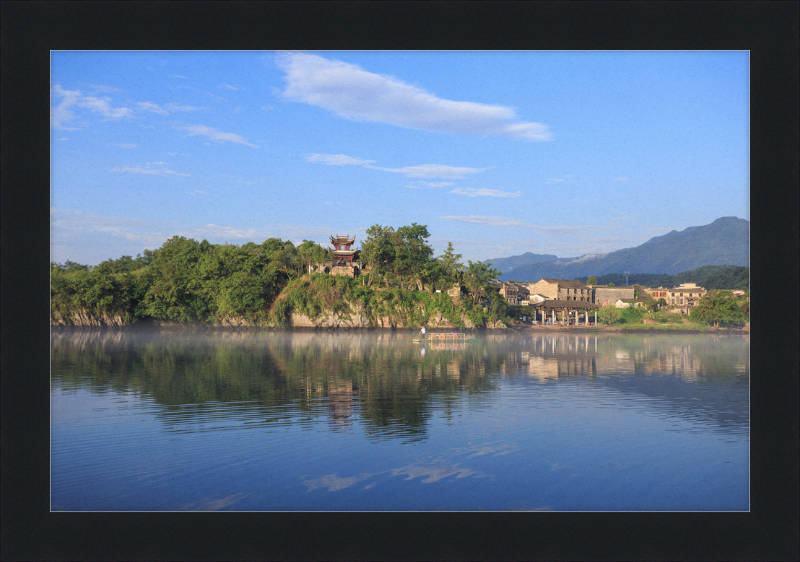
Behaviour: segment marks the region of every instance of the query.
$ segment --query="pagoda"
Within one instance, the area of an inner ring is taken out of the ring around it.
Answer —
[[[357,249],[351,249],[356,237],[343,236],[337,235],[335,237],[330,235],[330,241],[334,248],[328,247],[328,252],[333,254],[331,266],[332,266],[331,273],[353,277],[357,275],[359,264],[353,261],[358,251]]]

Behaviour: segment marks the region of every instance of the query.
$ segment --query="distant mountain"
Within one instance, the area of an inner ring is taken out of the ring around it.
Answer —
[[[638,247],[623,249],[600,256],[587,255],[577,258],[558,259],[517,265],[525,255],[488,260],[494,268],[503,271],[499,279],[506,280],[513,279],[519,282],[536,281],[544,277],[570,279],[592,275],[596,276],[627,271],[634,273],[663,273],[673,275],[707,265],[733,265],[749,267],[749,221],[733,217],[723,217],[706,226],[689,227],[681,231],[672,231],[662,236],[654,237]],[[512,269],[504,269],[498,265],[504,261],[512,265]]]
[[[556,255],[548,254],[535,254],[528,252],[518,256],[514,256],[506,258],[498,258],[484,261],[483,263],[491,263],[492,268],[509,274],[517,268],[541,262],[551,262],[559,259]]]

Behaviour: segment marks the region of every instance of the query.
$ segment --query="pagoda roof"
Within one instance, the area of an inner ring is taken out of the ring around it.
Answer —
[[[329,247],[329,251],[337,255],[347,256],[354,255],[359,250],[338,250],[330,249]]]
[[[355,235],[351,238],[349,235],[343,236],[338,235],[334,236],[330,236],[331,242],[335,244],[337,243],[342,244],[352,244],[355,240]]]

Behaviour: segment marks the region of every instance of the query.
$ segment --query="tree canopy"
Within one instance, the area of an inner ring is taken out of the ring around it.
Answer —
[[[318,244],[307,240],[296,246],[291,242],[272,237],[260,243],[249,242],[243,245],[209,243],[174,235],[156,250],[148,250],[135,258],[128,256],[107,260],[93,267],[68,261],[63,264],[51,263],[51,309],[54,320],[68,318],[77,313],[98,316],[117,316],[127,322],[148,319],[185,323],[239,318],[256,323],[287,320],[292,304],[278,298],[290,284],[307,274],[309,265],[331,263],[331,254]],[[466,270],[450,242],[443,254],[435,258],[426,225],[413,224],[395,229],[389,226],[374,225],[368,229],[359,255],[363,268],[359,279],[342,280],[343,285],[334,291],[365,303],[370,302],[373,290],[390,291],[374,302],[391,302],[413,307],[413,299],[402,291],[431,293],[465,283],[473,293],[472,305],[479,304],[483,298],[492,310],[477,315],[475,321],[485,313],[497,319],[503,318],[506,310],[504,303],[494,303],[492,292],[488,292],[489,283],[500,273],[483,264],[470,262]],[[313,313],[321,304],[309,304],[308,298],[296,296],[295,301]],[[440,299],[437,305],[458,316],[452,306]],[[349,285],[363,287],[358,291]]]
[[[716,326],[729,326],[742,324],[747,321],[747,315],[740,304],[738,299],[734,297],[731,291],[719,290],[712,291],[703,296],[697,305],[692,309],[690,314],[692,319],[708,324],[713,324]]]

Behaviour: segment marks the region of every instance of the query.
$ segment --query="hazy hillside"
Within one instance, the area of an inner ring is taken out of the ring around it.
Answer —
[[[592,275],[596,276],[627,271],[634,273],[663,273],[673,275],[707,265],[733,265],[749,267],[749,221],[733,217],[722,217],[707,225],[687,228],[682,231],[675,231],[656,237],[637,247],[618,250],[601,257],[561,259],[515,266],[507,271],[496,265],[504,259],[509,260],[518,259],[524,256],[487,260],[503,272],[500,278],[504,280],[536,281],[543,277],[571,279]]]
[[[518,256],[514,256],[506,258],[497,258],[485,261],[482,263],[491,263],[492,268],[509,274],[517,268],[541,262],[550,262],[558,260],[558,256],[551,254],[535,254],[528,252]]]

